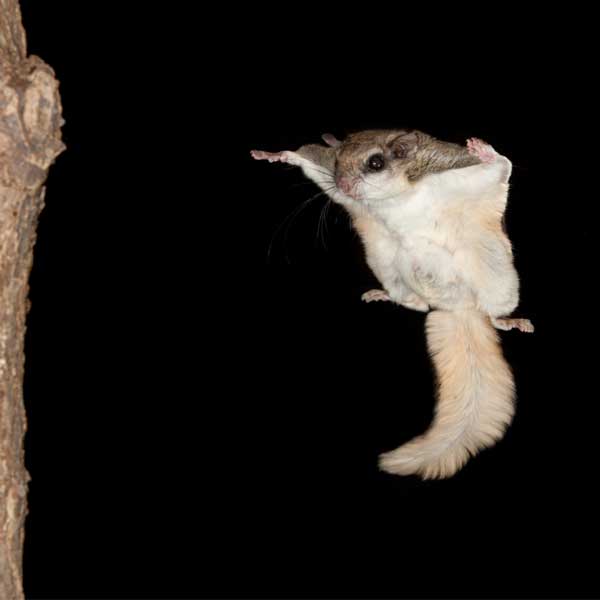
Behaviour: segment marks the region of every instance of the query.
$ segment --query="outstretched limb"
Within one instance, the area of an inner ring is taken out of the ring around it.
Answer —
[[[315,144],[311,144],[300,147],[297,151],[268,152],[257,150],[251,150],[251,156],[256,160],[267,160],[271,162],[278,162],[287,163],[302,168],[304,174],[335,200],[343,204],[352,200],[337,189],[334,177],[335,161],[335,153],[334,148]]]
[[[426,178],[435,188],[437,194],[446,193],[453,198],[458,192],[463,198],[487,199],[498,204],[497,208],[503,212],[506,204],[506,195],[501,188],[508,183],[512,169],[512,164],[507,158],[496,152],[492,146],[476,138],[469,138],[467,142],[466,152],[477,160],[477,164],[461,167],[448,169],[430,174]]]
[[[534,327],[529,319],[515,318],[493,318],[492,316],[491,321],[494,327],[498,329],[508,331],[516,328],[522,332],[530,333],[534,333]]]
[[[301,167],[306,176],[308,177],[324,190],[327,190],[335,185],[333,172],[329,170],[324,166],[302,155],[298,152],[291,151],[271,152],[256,150],[251,150],[251,156],[256,160],[268,160],[269,163],[276,162],[287,163],[296,166]]]

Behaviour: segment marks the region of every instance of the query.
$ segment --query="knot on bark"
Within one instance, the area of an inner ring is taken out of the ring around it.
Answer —
[[[33,190],[39,187],[45,180],[48,168],[65,146],[60,140],[60,128],[64,122],[61,116],[61,104],[58,89],[58,83],[51,68],[37,57],[31,56],[17,66],[9,61],[0,61],[0,182],[3,186]]]

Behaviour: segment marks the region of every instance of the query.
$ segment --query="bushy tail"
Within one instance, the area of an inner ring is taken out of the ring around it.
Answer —
[[[434,420],[428,431],[396,449],[381,456],[380,467],[387,472],[404,475],[417,474],[425,479],[450,477],[463,467],[470,456],[484,448],[492,446],[502,437],[514,414],[514,382],[510,368],[503,357],[497,334],[488,317],[476,311],[449,312],[445,311],[433,311],[427,315],[426,327],[428,348],[433,361],[438,381],[438,400]]]

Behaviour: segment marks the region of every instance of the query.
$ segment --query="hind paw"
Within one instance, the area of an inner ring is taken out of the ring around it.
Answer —
[[[492,324],[498,329],[508,331],[516,328],[522,332],[530,333],[534,333],[534,327],[529,319],[515,318],[492,318]]]
[[[374,301],[390,301],[391,299],[389,295],[383,290],[378,289],[374,289],[369,291],[362,294],[361,298],[364,302],[368,303]]]

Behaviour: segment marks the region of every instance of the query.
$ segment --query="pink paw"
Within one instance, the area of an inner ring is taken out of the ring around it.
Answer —
[[[251,150],[250,155],[256,160],[268,160],[270,163],[275,162],[288,162],[288,157],[287,152],[283,151],[282,152],[274,153],[264,151],[256,150]]]
[[[470,154],[475,156],[480,159],[482,163],[491,163],[495,161],[497,157],[497,153],[492,146],[477,138],[469,138],[467,141],[467,147]]]
[[[492,320],[493,324],[496,328],[508,331],[513,329],[517,329],[522,332],[529,333],[534,333],[534,327],[529,319],[519,318],[496,318]]]
[[[389,295],[383,290],[378,289],[374,289],[364,293],[361,297],[363,301],[368,303],[374,301],[390,301],[391,299]]]
[[[522,332],[529,333],[534,333],[534,327],[530,320],[526,319],[514,319],[515,327]]]

